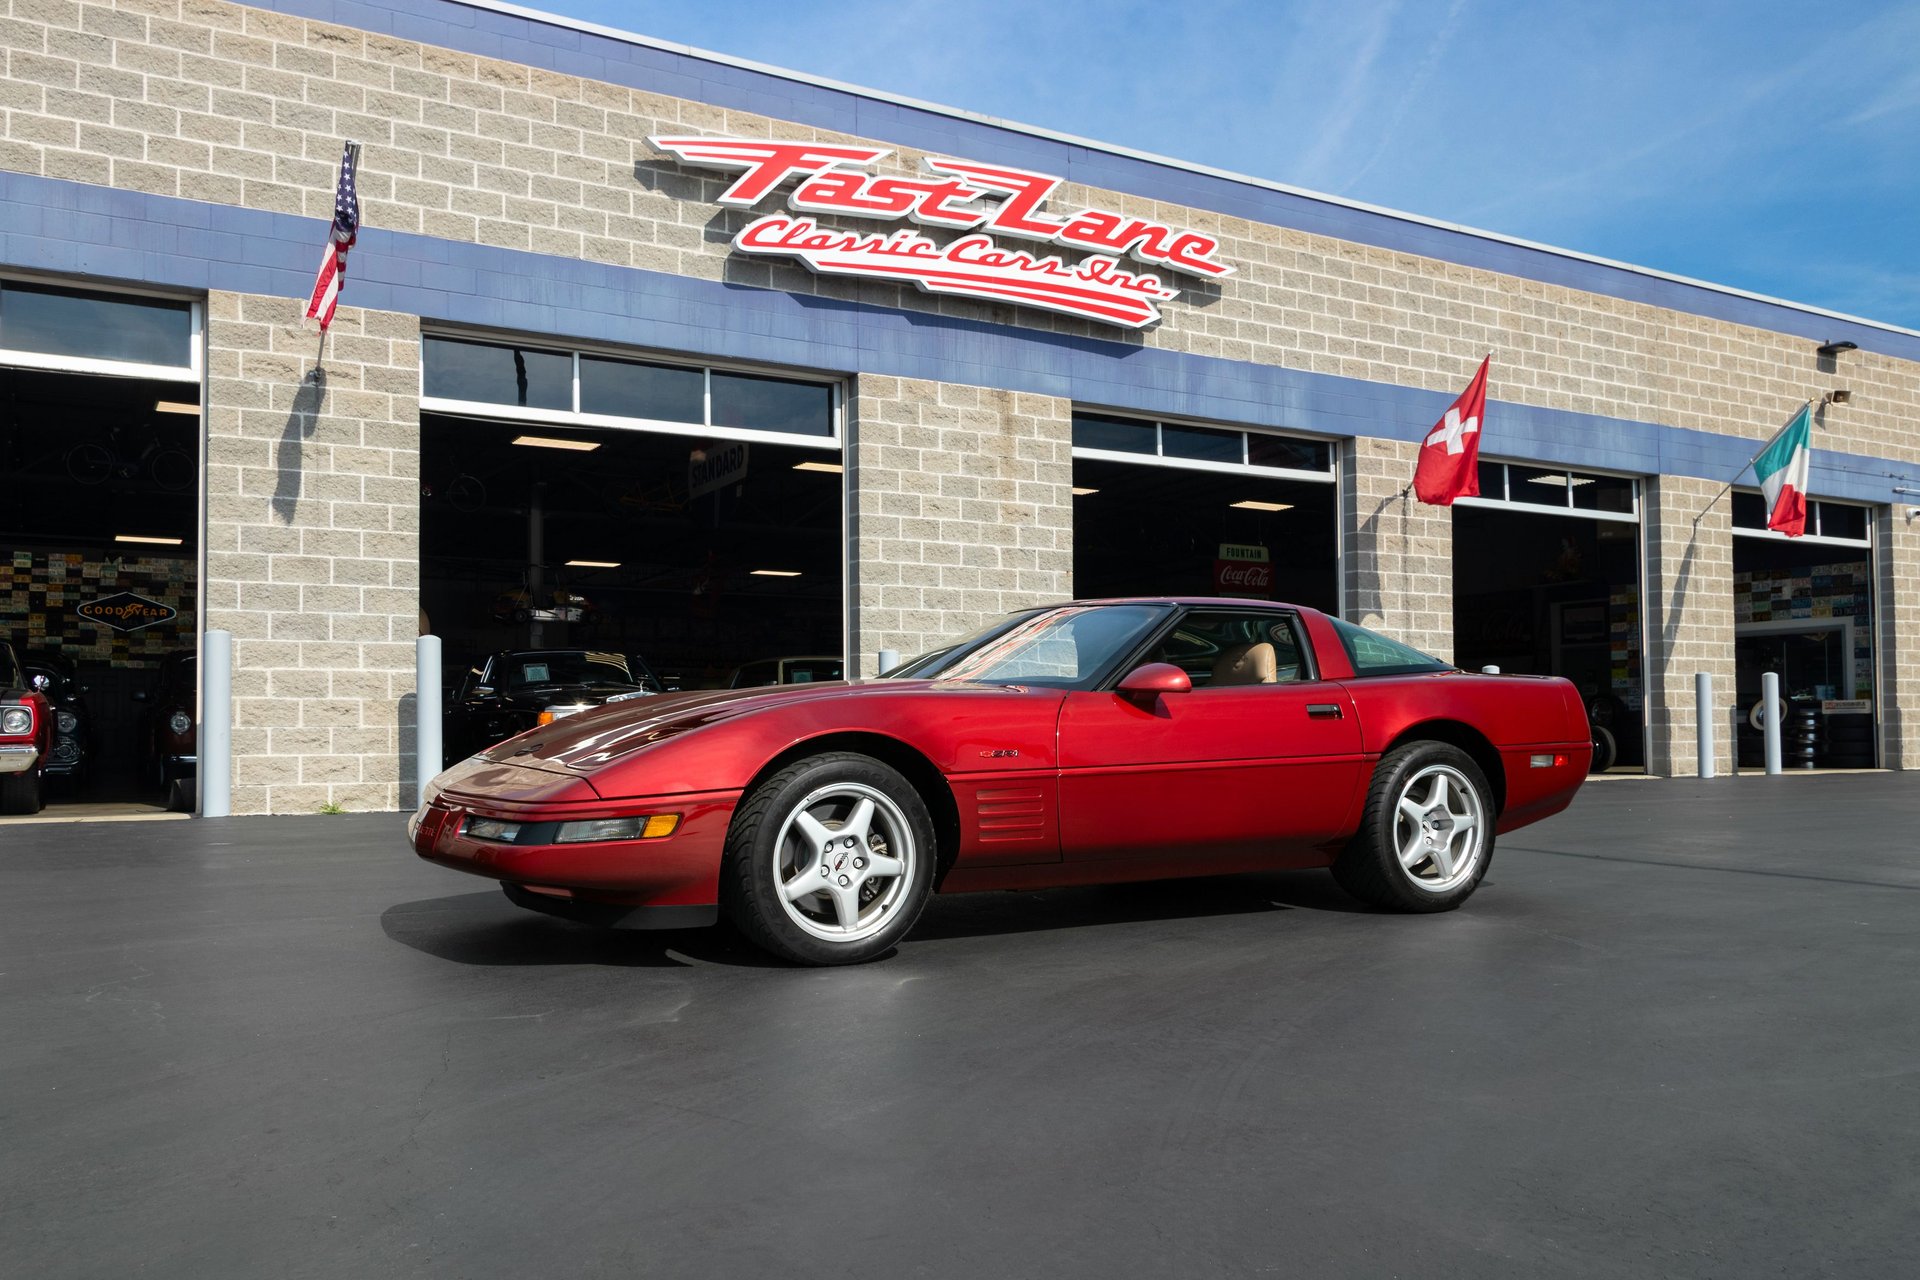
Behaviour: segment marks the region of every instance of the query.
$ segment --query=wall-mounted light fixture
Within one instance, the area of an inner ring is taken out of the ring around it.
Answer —
[[[1817,355],[1830,358],[1835,357],[1841,353],[1858,349],[1857,344],[1851,341],[1843,340],[1836,340],[1822,344],[1817,349]]]
[[[1850,403],[1851,397],[1850,389],[1839,388],[1829,391],[1825,397],[1826,404],[1843,405]]]

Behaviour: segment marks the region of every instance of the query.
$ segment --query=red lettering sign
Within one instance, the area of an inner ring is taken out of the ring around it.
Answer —
[[[1056,218],[1039,210],[1062,179],[1018,169],[942,158],[926,159],[927,178],[877,177],[864,169],[890,152],[878,148],[724,138],[653,137],[652,144],[691,165],[744,171],[717,199],[723,204],[749,209],[791,180],[799,179],[786,203],[797,213],[896,221],[949,230],[990,232],[1095,255],[1071,260],[1061,254],[1005,249],[984,233],[944,243],[905,228],[889,233],[850,233],[824,228],[811,217],[769,214],[738,232],[733,245],[742,252],[792,256],[816,272],[911,282],[926,292],[1015,302],[1131,328],[1142,328],[1162,318],[1157,304],[1179,296],[1157,273],[1121,267],[1120,257],[1215,279],[1235,269],[1217,258],[1217,238],[1095,208]]]
[[[1269,562],[1216,559],[1214,573],[1215,590],[1219,595],[1263,599],[1270,598],[1273,584],[1273,565]]]

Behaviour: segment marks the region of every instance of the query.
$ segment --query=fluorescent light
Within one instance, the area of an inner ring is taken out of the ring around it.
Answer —
[[[174,546],[182,545],[183,539],[175,537],[133,535],[122,534],[115,537],[116,543],[148,544]]]
[[[157,402],[154,407],[155,412],[199,416],[201,407],[196,403],[179,402],[162,400]]]
[[[763,576],[787,578],[802,576],[801,571],[769,569],[757,569],[750,571],[750,576]]]
[[[575,438],[561,438],[526,435],[515,437],[512,443],[516,445],[576,451],[593,451],[601,447],[601,442],[583,440]]]
[[[1082,496],[1094,494],[1100,491],[1096,488],[1074,486],[1071,491],[1074,496]]]
[[[840,474],[844,471],[843,464],[812,461],[807,461],[795,465],[792,469],[800,471]]]
[[[613,562],[598,560],[575,559],[564,562],[566,567],[611,568],[620,567],[622,562]]]
[[[1293,504],[1269,502],[1254,500],[1244,500],[1230,504],[1231,508],[1253,510],[1267,512],[1277,512],[1292,509]]]
[[[1528,477],[1528,482],[1559,487],[1576,487],[1593,483],[1593,479],[1589,477],[1560,474],[1547,474],[1536,476]]]

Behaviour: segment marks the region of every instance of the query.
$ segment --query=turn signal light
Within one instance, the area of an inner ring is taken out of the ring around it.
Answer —
[[[1529,763],[1531,768],[1557,768],[1566,767],[1569,762],[1569,757],[1563,754],[1535,754],[1530,756]]]
[[[679,814],[657,814],[646,817],[634,817],[595,819],[562,823],[554,837],[555,843],[596,842],[659,838],[672,834],[680,821]]]

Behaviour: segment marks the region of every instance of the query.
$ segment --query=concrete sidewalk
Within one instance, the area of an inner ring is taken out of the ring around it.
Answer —
[[[1920,1185],[1920,787],[1906,774],[1597,783],[1565,814],[1501,842],[1484,890],[1457,914],[1408,919],[1363,911],[1320,872],[938,900],[897,955],[851,971],[799,971],[772,964],[724,931],[606,936],[512,908],[491,884],[422,864],[406,850],[399,814],[0,828],[0,1271],[21,1277],[1032,1276],[1911,1276]]]

